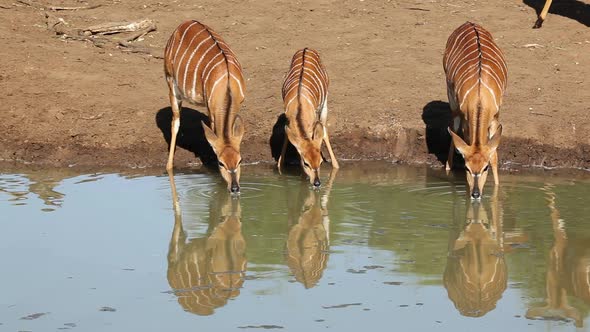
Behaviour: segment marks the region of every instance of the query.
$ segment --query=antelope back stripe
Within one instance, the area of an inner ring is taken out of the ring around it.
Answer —
[[[313,49],[305,48],[296,52],[292,58],[290,67],[283,84],[282,91],[282,95],[286,110],[294,106],[300,106],[306,109],[310,108],[317,112],[326,102],[329,79],[326,71],[320,59],[319,53]]]
[[[490,33],[480,26],[470,22],[466,22],[454,31],[448,39],[443,60],[443,65],[445,70],[448,88],[457,105],[462,109],[466,101],[472,102],[475,97],[480,105],[482,100],[492,100],[496,111],[500,108],[507,81],[507,67],[503,53],[495,43]]]
[[[208,107],[211,100],[216,93],[226,94],[228,88],[227,83],[233,82],[236,89],[232,89],[232,96],[240,101],[244,99],[244,83],[241,65],[233,52],[221,37],[207,26],[196,21],[188,21],[181,24],[174,32],[167,43],[165,51],[165,68],[166,76],[173,78],[176,88],[183,98],[191,100],[197,103],[205,103]]]

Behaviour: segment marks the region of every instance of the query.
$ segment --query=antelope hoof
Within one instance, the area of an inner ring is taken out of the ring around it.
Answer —
[[[540,17],[536,22],[533,27],[533,29],[537,29],[542,27],[543,21]]]

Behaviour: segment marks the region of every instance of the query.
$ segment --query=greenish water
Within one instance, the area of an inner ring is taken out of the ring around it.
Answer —
[[[590,325],[590,200],[590,183],[586,175],[548,172],[501,174],[501,185],[495,193],[489,181],[480,204],[473,204],[465,197],[465,182],[461,174],[447,176],[442,169],[404,167],[383,163],[346,164],[330,181],[325,167],[322,191],[313,192],[298,174],[279,175],[268,165],[243,167],[241,198],[230,198],[218,174],[187,170],[175,174],[173,182],[160,170],[140,170],[123,173],[65,170],[4,169],[0,176],[0,261],[3,267],[0,279],[0,331],[240,331],[270,329],[285,331],[357,331],[368,328],[408,331],[501,331],[573,331]]]

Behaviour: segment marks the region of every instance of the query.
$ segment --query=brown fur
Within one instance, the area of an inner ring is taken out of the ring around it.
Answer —
[[[233,52],[221,37],[209,27],[196,21],[191,20],[183,23],[174,31],[167,44],[165,51],[164,69],[169,88],[169,95],[173,113],[171,142],[167,166],[167,170],[172,170],[176,138],[180,121],[180,113],[183,99],[199,105],[206,106],[211,127],[202,123],[206,138],[213,149],[219,161],[220,173],[227,183],[228,190],[239,192],[240,164],[241,160],[240,147],[244,132],[243,122],[237,113],[240,109],[244,98],[245,86],[241,66]]]

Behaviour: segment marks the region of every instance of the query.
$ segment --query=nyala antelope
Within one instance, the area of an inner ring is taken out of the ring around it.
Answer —
[[[285,129],[285,137],[278,163],[279,170],[281,169],[288,143],[291,142],[299,154],[302,167],[312,185],[317,188],[321,185],[320,178],[320,166],[323,160],[321,149],[322,143],[325,142],[331,158],[332,167],[336,170],[339,166],[332,149],[327,131],[327,102],[329,79],[318,52],[312,49],[304,48],[296,52],[293,57],[282,88],[282,94],[287,122]]]
[[[245,86],[241,66],[233,52],[220,36],[204,24],[191,20],[183,23],[174,31],[165,48],[164,63],[165,75],[169,88],[169,94],[173,115],[171,127],[171,138],[169,155],[166,170],[172,170],[177,135],[180,125],[180,114],[182,101],[187,100],[196,104],[206,106],[210,122],[210,127],[202,123],[206,138],[216,154],[221,175],[227,183],[228,189],[233,193],[239,193],[240,165],[242,161],[240,147],[244,132],[244,127],[241,117],[237,114],[244,99]]]
[[[497,167],[498,156],[497,150],[502,132],[502,126],[499,122],[499,110],[507,83],[507,68],[503,53],[495,43],[490,33],[480,26],[470,22],[466,22],[454,31],[450,36],[447,42],[443,60],[443,66],[446,74],[447,90],[452,116],[452,128],[448,128],[452,139],[446,166],[447,171],[452,168],[453,155],[455,146],[464,158],[470,197],[474,199],[480,199],[487,176],[489,167],[491,164],[495,185],[499,183]],[[465,142],[459,135],[462,131]]]

